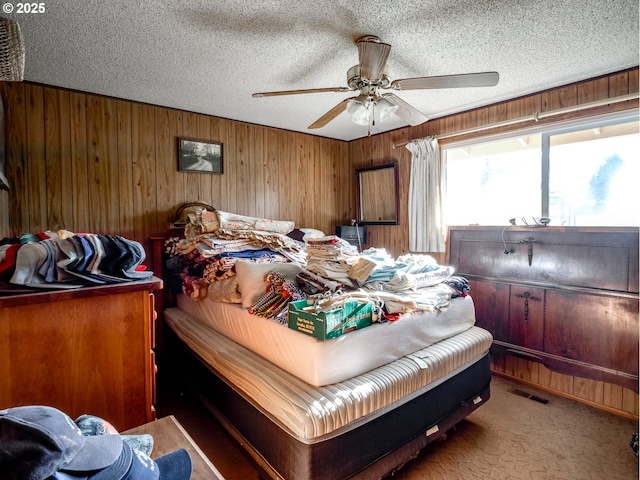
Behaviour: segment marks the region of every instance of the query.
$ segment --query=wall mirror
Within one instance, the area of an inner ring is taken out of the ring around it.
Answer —
[[[357,209],[358,223],[374,225],[399,225],[398,165],[396,162],[377,166],[356,169],[357,190]]]

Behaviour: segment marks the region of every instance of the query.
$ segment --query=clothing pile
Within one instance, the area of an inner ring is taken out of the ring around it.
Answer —
[[[168,287],[175,293],[181,292],[195,299],[202,299],[208,297],[231,303],[240,303],[236,273],[236,263],[240,260],[245,260],[257,263],[290,263],[291,259],[284,255],[268,248],[258,242],[249,241],[245,239],[239,240],[228,240],[217,238],[209,234],[201,236],[195,243],[175,237],[168,239],[165,243],[165,251],[169,256],[166,263],[166,267],[170,273],[166,280]]]
[[[354,287],[356,286],[353,281],[349,276],[349,271],[352,265],[358,260],[359,256],[357,248],[345,240],[334,235],[308,239],[306,248],[307,256],[306,268],[313,273],[340,283],[346,285]]]
[[[441,309],[448,306],[452,297],[467,295],[469,291],[468,281],[461,277],[453,277],[453,267],[439,265],[432,256],[421,254],[405,254],[395,259],[383,248],[372,248],[359,252],[357,247],[335,235],[328,235],[316,230],[294,228],[293,222],[273,221],[218,211],[214,212],[202,211],[190,216],[183,239],[173,238],[166,242],[167,264],[175,273],[164,280],[176,292],[181,291],[195,299],[209,298],[215,301],[241,303],[253,314],[282,321],[289,302],[306,297],[330,309],[348,300],[373,304],[374,317],[382,321],[396,318],[403,313]],[[236,270],[238,260],[273,264],[273,268],[258,269],[265,274],[248,282]],[[289,265],[297,265],[299,271],[291,276]],[[253,299],[256,287],[264,289]],[[179,278],[175,285],[170,278]]]
[[[396,268],[396,263],[384,248],[369,248],[361,253],[349,270],[348,275],[360,285],[364,285],[368,281],[378,279],[384,281],[392,277],[383,272]],[[375,272],[375,278],[371,277]]]
[[[307,270],[304,270],[298,274],[297,273],[296,280],[298,285],[303,292],[308,295],[314,295],[341,291],[346,288],[344,284],[329,279],[313,273]]]
[[[43,289],[65,289],[76,288],[88,285],[100,285],[148,279],[153,273],[142,264],[146,257],[144,249],[140,243],[116,235],[76,234],[63,230],[55,232],[49,231],[36,235],[24,235],[19,239],[7,242],[0,246],[0,280],[8,281],[12,284]]]
[[[0,410],[0,470],[3,478],[37,480],[100,480],[189,480],[192,472],[192,463],[188,452],[183,449],[177,449],[155,459],[149,457],[153,448],[153,437],[148,435],[121,436],[113,426],[99,417],[84,415],[74,421],[60,410],[49,406],[33,405]]]
[[[454,271],[453,267],[439,265],[432,256],[421,254],[407,254],[400,256],[394,261],[386,254],[381,256],[380,249],[370,249],[364,251],[361,256],[361,261],[373,264],[373,267],[361,284],[371,290],[383,290],[398,293],[410,293],[422,288],[433,286],[441,283],[452,275]],[[374,250],[372,255],[369,250]],[[378,260],[381,258],[385,261]]]

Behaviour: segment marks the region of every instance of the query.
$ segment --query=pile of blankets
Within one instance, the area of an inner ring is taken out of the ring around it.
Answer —
[[[202,212],[190,218],[191,222],[185,227],[185,238],[172,238],[167,242],[168,264],[180,279],[178,288],[196,300],[208,296],[215,301],[241,302],[240,298],[219,294],[223,289],[218,289],[212,294],[212,285],[224,287],[224,292],[236,288],[235,265],[238,260],[275,264],[270,273],[278,273],[278,263],[294,263],[300,267],[300,273],[293,279],[271,275],[263,296],[249,308],[250,312],[263,316],[281,316],[287,301],[303,298],[315,298],[327,305],[339,304],[342,297],[375,303],[381,320],[392,319],[403,313],[446,308],[453,297],[467,295],[469,291],[468,280],[455,276],[453,267],[440,265],[429,255],[407,254],[394,259],[382,248],[370,248],[361,252],[347,241],[339,237],[308,229],[296,229],[292,222],[272,221],[221,212],[212,212]]]

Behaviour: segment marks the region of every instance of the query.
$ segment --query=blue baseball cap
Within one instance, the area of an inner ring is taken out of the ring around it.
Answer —
[[[0,411],[0,471],[10,479],[31,480],[43,480],[60,470],[73,471],[90,471],[102,469],[114,463],[121,456],[123,441],[119,435],[85,436],[71,418],[56,408],[36,405],[10,408]]]
[[[98,471],[88,472],[75,472],[61,471],[57,472],[47,480],[189,480],[192,472],[192,465],[190,457],[187,451],[183,449],[179,449],[164,455],[155,460],[153,460],[141,451],[134,450],[124,441],[122,451],[119,458],[111,465]]]

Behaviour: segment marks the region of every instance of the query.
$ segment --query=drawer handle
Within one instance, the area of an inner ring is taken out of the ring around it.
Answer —
[[[536,301],[540,301],[541,299],[532,295],[531,294],[531,293],[527,291],[521,294],[515,294],[514,296],[518,298],[524,298],[524,307],[523,314],[525,323],[526,322],[528,322],[529,314],[529,300]]]
[[[519,243],[523,244],[526,243],[528,244],[528,262],[529,266],[532,266],[533,250],[533,244],[536,243],[542,244],[543,242],[536,240],[532,237],[520,241]]]

